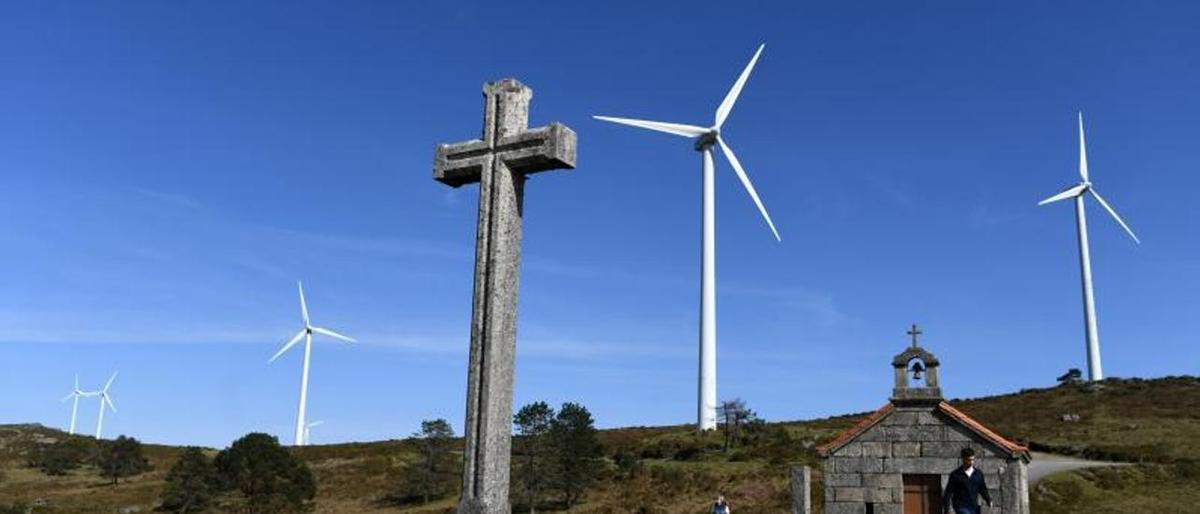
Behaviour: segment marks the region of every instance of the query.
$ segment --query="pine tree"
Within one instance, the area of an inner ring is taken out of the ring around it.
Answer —
[[[718,420],[723,424],[724,440],[724,451],[728,450],[741,439],[743,426],[755,419],[755,413],[747,407],[746,402],[738,397],[734,399],[721,402],[718,408]]]
[[[453,429],[445,419],[422,420],[421,430],[411,436],[419,442],[419,460],[410,464],[405,467],[401,489],[401,498],[421,498],[422,503],[428,503],[432,498],[436,498],[449,494],[453,488],[455,475],[454,464],[450,450],[454,437]]]
[[[564,505],[569,509],[573,507],[597,478],[603,466],[601,446],[591,413],[581,405],[573,403],[564,403],[560,409],[549,432],[553,455],[550,475],[557,490],[561,495]]]
[[[523,406],[514,417],[514,424],[518,437],[516,441],[515,464],[519,488],[529,509],[530,514],[534,514],[542,492],[548,483],[547,474],[549,446],[549,434],[555,422],[555,412],[547,403],[540,401]]]

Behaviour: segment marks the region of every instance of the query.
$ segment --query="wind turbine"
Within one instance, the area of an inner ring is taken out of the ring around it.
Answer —
[[[598,120],[632,126],[694,139],[694,149],[701,153],[703,178],[702,211],[702,258],[699,349],[698,428],[704,430],[716,429],[716,331],[715,278],[715,212],[713,146],[719,146],[737,176],[762,215],[777,241],[781,240],[777,230],[739,160],[720,135],[721,128],[729,114],[765,45],[760,46],[716,111],[713,124],[709,127],[635,119],[595,116]]]
[[[304,353],[297,420],[295,431],[295,446],[302,446],[306,444],[305,430],[306,432],[305,420],[307,393],[313,333],[317,333],[350,343],[356,342],[356,340],[324,328],[313,326],[310,321],[309,315],[303,291],[302,284],[298,282],[300,302],[303,324],[302,329],[273,356],[269,359],[268,363],[273,362],[301,340],[305,340]]]
[[[311,442],[311,428],[322,425],[325,421],[314,421],[305,425],[304,436],[304,444],[308,446]]]
[[[1081,112],[1078,118],[1079,128],[1079,171],[1081,178],[1080,183],[1042,201],[1037,205],[1043,205],[1070,198],[1074,198],[1077,224],[1077,234],[1080,258],[1083,293],[1086,341],[1088,360],[1089,380],[1098,381],[1103,379],[1094,301],[1087,227],[1084,200],[1084,196],[1090,193],[1094,198],[1139,245],[1140,241],[1130,228],[1094,188],[1090,181],[1088,172],[1084,131]]]
[[[115,371],[110,377],[102,390],[96,393],[91,394],[100,397],[100,407],[97,425],[96,436],[97,440],[101,439],[103,419],[104,419],[105,404],[115,413],[116,409],[112,401],[108,391],[117,375]]]
[[[79,398],[95,396],[99,394],[98,392],[89,392],[81,390],[79,383],[78,374],[75,377],[74,387],[70,393],[62,399],[62,401],[73,400],[70,426],[68,433],[72,435],[75,433],[78,406],[79,402]]]

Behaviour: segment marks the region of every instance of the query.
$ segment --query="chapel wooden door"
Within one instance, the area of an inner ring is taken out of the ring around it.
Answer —
[[[940,514],[941,488],[941,476],[935,474],[923,475],[916,475],[904,474],[903,479],[904,496],[903,501],[903,514]]]

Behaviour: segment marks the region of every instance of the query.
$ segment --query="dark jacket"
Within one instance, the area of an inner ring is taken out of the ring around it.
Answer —
[[[943,510],[948,510],[952,507],[956,508],[969,507],[978,512],[979,505],[977,496],[981,496],[991,505],[991,499],[985,482],[984,473],[976,467],[973,473],[968,477],[961,467],[954,470],[950,475],[943,496]]]

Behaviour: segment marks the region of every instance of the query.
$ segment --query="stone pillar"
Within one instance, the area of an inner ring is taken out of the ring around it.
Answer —
[[[458,512],[462,514],[509,514],[509,495],[513,383],[525,176],[531,173],[574,167],[576,142],[575,132],[559,124],[529,130],[528,111],[533,91],[514,79],[505,79],[484,85],[485,113],[482,138],[461,143],[437,145],[433,178],[454,188],[479,181],[480,187],[465,424],[465,442],[462,491]]]
[[[792,504],[793,506],[792,510],[793,514],[811,514],[812,509],[810,493],[811,487],[811,470],[809,466],[793,466],[791,470],[791,487],[793,500]]]
[[[1002,474],[1002,482],[1000,486],[1000,498],[994,500],[999,500],[1002,514],[1030,514],[1027,465],[1023,460],[1018,460],[1008,463]]]

